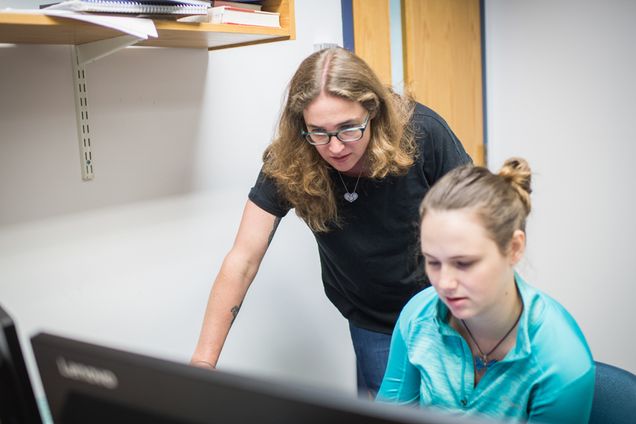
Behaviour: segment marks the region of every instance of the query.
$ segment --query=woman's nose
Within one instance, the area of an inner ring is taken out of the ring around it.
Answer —
[[[446,266],[442,266],[440,270],[438,281],[438,288],[443,291],[454,290],[457,285],[457,281],[455,273],[450,267]]]
[[[330,152],[334,154],[338,154],[340,152],[345,148],[344,143],[338,139],[335,135],[331,135],[330,140],[328,147]]]

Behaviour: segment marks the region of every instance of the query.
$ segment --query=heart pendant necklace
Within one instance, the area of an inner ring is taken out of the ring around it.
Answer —
[[[347,187],[339,171],[338,170],[338,174],[343,185],[345,189],[344,199],[351,203],[353,203],[358,197],[358,195],[356,191],[362,172],[361,171],[357,178],[356,183],[352,192],[349,192]]]

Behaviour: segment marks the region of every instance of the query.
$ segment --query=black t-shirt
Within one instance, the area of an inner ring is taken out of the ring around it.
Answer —
[[[344,199],[345,190],[336,170],[330,174],[334,181],[335,193],[343,225],[328,232],[314,233],[318,246],[324,286],[326,295],[342,314],[356,326],[383,333],[391,333],[402,307],[413,295],[429,285],[425,276],[422,257],[419,246],[419,204],[433,183],[451,169],[471,161],[460,142],[443,119],[433,111],[418,103],[411,119],[419,151],[415,163],[405,175],[374,179],[361,178],[356,191],[359,196],[353,204]],[[261,171],[255,185],[249,193],[249,199],[264,210],[278,217],[284,217],[291,207],[280,195],[273,180],[265,176]],[[357,177],[341,176],[351,192],[356,183]]]

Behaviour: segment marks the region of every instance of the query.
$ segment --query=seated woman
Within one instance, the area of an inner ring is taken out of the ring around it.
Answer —
[[[508,159],[497,176],[484,167],[466,166],[455,169],[438,181],[428,193],[420,207],[421,246],[427,273],[433,286],[413,297],[402,311],[393,333],[387,369],[377,398],[382,401],[435,407],[465,415],[478,415],[502,420],[553,423],[587,423],[593,396],[595,368],[591,353],[582,333],[572,316],[556,301],[524,281],[513,269],[525,253],[525,222],[530,211],[531,171],[525,159]]]

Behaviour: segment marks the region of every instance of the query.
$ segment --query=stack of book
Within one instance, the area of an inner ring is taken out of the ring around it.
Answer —
[[[51,4],[43,5],[40,8],[63,10],[67,10],[77,12],[100,13],[131,15],[171,15],[175,16],[202,15],[207,15],[211,5],[211,1],[199,0],[67,0]]]
[[[179,21],[186,22],[209,22],[217,24],[234,24],[280,28],[280,13],[263,11],[261,1],[243,1],[239,0],[229,1],[213,0],[206,16],[195,16],[179,19]]]
[[[259,11],[262,10],[262,1],[248,0],[235,0],[231,1],[219,0],[211,0],[211,7],[228,6],[232,7],[250,9]]]

